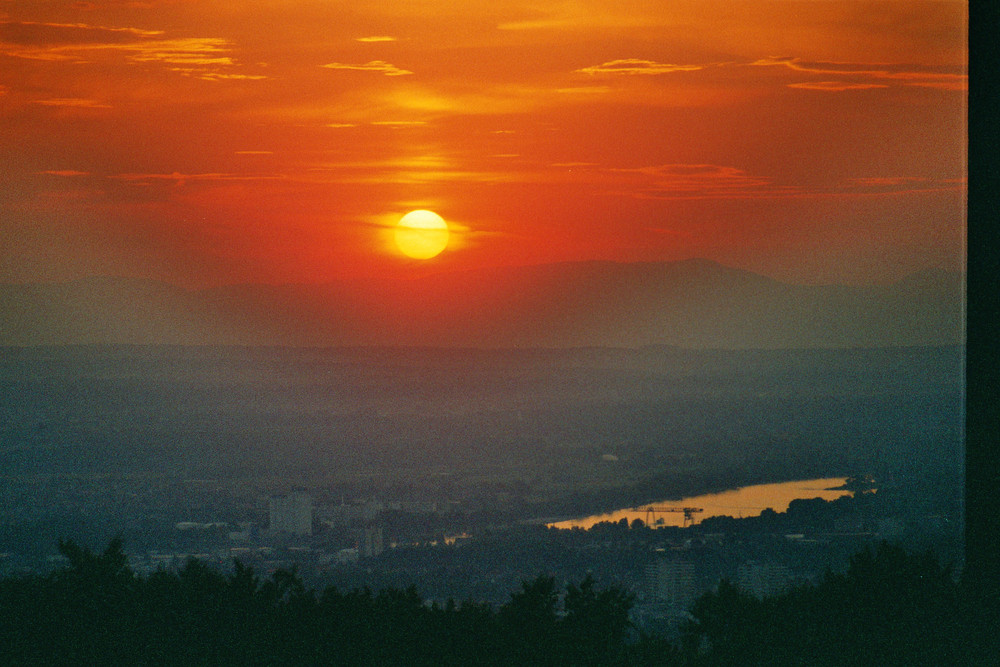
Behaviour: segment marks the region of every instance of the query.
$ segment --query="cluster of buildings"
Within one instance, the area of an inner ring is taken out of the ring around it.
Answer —
[[[694,600],[704,592],[696,576],[696,566],[694,561],[690,559],[658,555],[645,569],[647,599],[678,609],[687,609]],[[737,569],[734,584],[743,591],[757,598],[763,598],[779,595],[787,591],[797,582],[791,569],[785,565],[770,561],[751,560],[740,564]]]
[[[283,496],[274,496],[269,499],[268,505],[269,529],[275,532],[284,532],[298,536],[311,536],[313,532],[313,505],[311,497],[307,494],[299,492]]]
[[[682,628],[692,604],[724,576],[746,593],[761,598],[781,594],[821,569],[817,557],[830,550],[832,536],[813,532],[788,534],[726,533],[676,527],[662,530],[637,530],[620,526],[594,531],[553,531],[513,525],[496,540],[475,540],[466,534],[449,537],[440,529],[459,531],[458,524],[449,524],[450,506],[444,502],[379,500],[326,502],[302,490],[252,500],[253,522],[231,523],[214,520],[218,513],[198,510],[187,514],[203,521],[168,522],[173,530],[146,546],[158,548],[130,557],[129,566],[140,575],[180,567],[190,558],[227,570],[235,557],[263,574],[295,564],[316,583],[336,579],[338,586],[373,585],[407,579],[434,599],[454,596],[494,601],[501,599],[521,580],[548,571],[568,581],[580,581],[583,572],[593,572],[601,583],[617,585],[637,595],[632,621],[646,630],[670,633]],[[866,533],[845,533],[836,538],[845,553],[874,537]],[[440,554],[418,548],[454,543],[472,540],[474,547]],[[879,522],[879,533],[897,535],[903,530],[898,520],[884,519]],[[11,556],[0,554],[0,572],[14,569]],[[400,550],[383,559],[375,559],[395,546],[419,547],[411,551]],[[49,568],[64,565],[58,555],[50,557]],[[187,518],[178,511],[172,517]]]

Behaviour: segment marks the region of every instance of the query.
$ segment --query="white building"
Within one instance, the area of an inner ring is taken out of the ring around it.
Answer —
[[[286,496],[278,496],[269,498],[269,512],[270,530],[275,531],[282,531],[297,535],[307,536],[312,534],[312,501],[309,495],[302,493],[294,493]]]
[[[363,557],[369,558],[377,556],[384,551],[384,538],[382,526],[373,523],[365,524],[363,531],[361,548],[360,550]]]
[[[743,590],[759,598],[772,597],[785,592],[793,585],[792,573],[788,567],[779,564],[766,562],[749,561],[739,566],[737,572],[736,585]]]
[[[686,609],[694,600],[696,596],[695,569],[694,563],[688,560],[673,558],[658,558],[646,567],[646,578],[649,594],[655,600],[662,602],[679,609]]]

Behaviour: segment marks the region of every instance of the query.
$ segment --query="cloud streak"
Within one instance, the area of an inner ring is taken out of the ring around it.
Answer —
[[[31,21],[0,21],[0,41],[16,44],[31,45],[43,45],[104,43],[157,37],[163,35],[163,31],[128,27],[116,27],[98,26],[81,23],[66,23]]]
[[[748,198],[762,196],[785,196],[797,193],[799,189],[789,186],[777,186],[768,179],[752,176],[745,171],[736,167],[710,164],[665,164],[655,166],[625,169],[611,169],[613,173],[638,175],[641,181],[633,192],[634,196],[641,198],[668,199],[719,199]]]
[[[863,83],[852,83],[833,81],[818,81],[816,82],[809,82],[788,84],[787,87],[792,88],[833,92],[852,90],[879,89],[889,88],[887,84]]]
[[[612,3],[593,1],[582,2],[539,4],[531,9],[531,15],[498,23],[497,29],[503,31],[563,31],[567,30],[582,31],[606,31],[610,29],[646,28],[670,24],[673,19],[665,17],[661,14],[644,12],[636,3],[631,3],[620,9]]]
[[[561,94],[578,95],[584,95],[605,94],[611,91],[611,88],[607,86],[583,86],[581,87],[572,87],[556,89],[556,92]]]
[[[89,176],[90,172],[71,170],[46,170],[35,173],[46,175],[51,175],[63,177],[76,177]]]
[[[92,99],[80,98],[53,98],[49,99],[35,100],[31,103],[46,106],[76,108],[99,109],[111,109],[112,106]]]
[[[628,176],[631,182],[621,189],[611,193],[641,199],[670,200],[700,200],[808,198],[847,198],[893,196],[937,192],[960,191],[966,186],[963,179],[942,180],[916,176],[859,177],[821,187],[807,187],[775,183],[771,179],[752,175],[737,167],[711,164],[667,164],[647,167],[606,170],[610,173]]]
[[[374,121],[369,124],[374,126],[397,127],[415,127],[427,125],[427,121],[415,120],[392,120],[390,121]]]
[[[575,71],[592,75],[600,74],[621,75],[656,75],[676,72],[703,70],[703,65],[681,65],[664,63],[648,60],[633,58],[626,58],[609,61],[601,64],[583,68]]]
[[[333,62],[321,66],[324,68],[342,70],[368,71],[380,73],[386,76],[401,76],[414,74],[411,71],[399,68],[387,62],[379,60],[374,60],[361,64],[356,64]]]
[[[128,59],[134,62],[154,62],[186,66],[231,66],[236,63],[230,54],[231,44],[228,40],[219,38],[179,38],[181,39],[161,40],[131,44],[123,49],[130,52]]]
[[[171,182],[178,186],[182,186],[189,182],[220,182],[243,181],[282,180],[285,176],[272,174],[256,175],[247,175],[227,173],[185,173],[174,172],[170,173],[124,173],[111,177],[115,179],[140,184],[151,184],[155,182]]]
[[[30,60],[84,64],[93,62],[120,52],[128,63],[165,65],[171,71],[184,75],[214,81],[231,79],[252,80],[267,78],[263,75],[232,72],[239,64],[232,55],[233,43],[228,39],[213,37],[181,37],[164,39],[165,31],[126,27],[122,28],[74,24],[33,22],[0,22],[0,53],[6,56]]]
[[[968,76],[965,72],[952,69],[925,67],[901,64],[807,61],[792,57],[772,57],[751,62],[750,66],[775,67],[784,67],[799,73],[826,77],[835,76],[850,79],[849,81],[820,81],[791,83],[786,85],[794,88],[833,91],[856,90],[883,87],[888,87],[892,84],[941,88],[949,90],[966,90],[968,86]]]

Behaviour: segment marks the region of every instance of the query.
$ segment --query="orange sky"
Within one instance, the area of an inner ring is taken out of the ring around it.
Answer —
[[[322,0],[96,0],[92,1],[0,0],[0,282],[53,281],[96,275],[149,277],[191,287],[247,282],[319,282],[341,277],[585,259],[666,260],[703,257],[793,282],[883,282],[928,267],[962,268],[964,252],[966,49],[966,2],[696,0],[632,2],[529,2],[404,0],[369,3]],[[436,210],[458,231],[444,254],[420,264],[393,251],[388,229],[406,210]]]

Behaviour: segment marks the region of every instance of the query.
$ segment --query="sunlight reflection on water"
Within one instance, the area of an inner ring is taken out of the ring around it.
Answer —
[[[676,526],[683,527],[686,515],[679,511],[668,512],[664,511],[647,512],[647,507],[662,508],[701,508],[703,512],[692,514],[695,523],[712,516],[730,516],[740,518],[758,516],[766,507],[780,513],[786,511],[791,501],[797,499],[821,498],[828,501],[847,495],[853,495],[851,491],[836,488],[844,485],[847,478],[837,477],[748,486],[722,492],[689,497],[678,500],[666,500],[598,515],[549,523],[550,527],[567,529],[575,527],[587,529],[600,522],[617,522],[624,518],[630,523],[637,519],[645,521],[649,518],[654,527]]]

